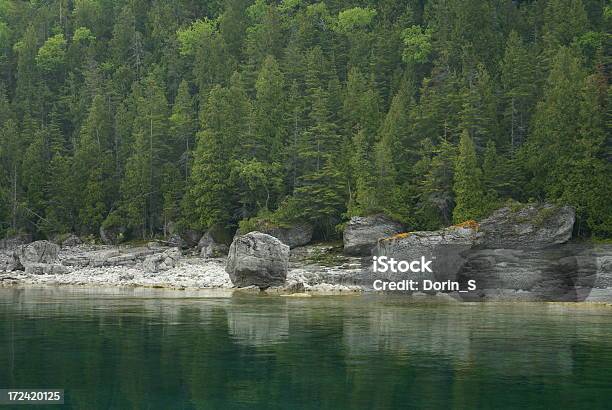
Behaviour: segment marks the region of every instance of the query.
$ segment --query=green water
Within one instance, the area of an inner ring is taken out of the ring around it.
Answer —
[[[65,388],[67,409],[143,409],[320,408],[331,409],[354,408],[374,409],[395,408],[612,408],[612,308],[548,304],[453,304],[407,303],[404,297],[375,296],[292,298],[154,290],[46,289],[0,289],[0,388]]]

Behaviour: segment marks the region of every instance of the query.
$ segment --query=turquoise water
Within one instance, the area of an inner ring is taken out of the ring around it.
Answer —
[[[395,408],[612,408],[612,308],[553,304],[454,304],[408,303],[405,298],[376,295],[337,297],[291,298],[208,292],[69,288],[27,289],[0,288],[0,388],[60,388],[66,391],[66,409],[143,409],[320,408],[331,409],[354,408],[376,409]]]

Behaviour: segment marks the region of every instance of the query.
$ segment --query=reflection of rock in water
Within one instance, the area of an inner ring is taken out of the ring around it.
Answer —
[[[469,358],[470,350],[470,331],[465,322],[467,318],[458,317],[448,314],[448,307],[418,307],[409,309],[389,307],[376,308],[360,317],[353,317],[345,321],[344,328],[344,344],[350,355],[365,355],[375,352],[405,355],[428,354],[447,356],[452,359],[464,361]]]
[[[357,312],[344,320],[343,343],[350,359],[360,360],[380,353],[394,355],[396,359],[407,358],[427,362],[431,356],[446,357],[461,368],[494,369],[496,374],[502,374],[506,377],[521,377],[571,375],[574,370],[574,356],[576,344],[583,340],[586,344],[594,337],[605,337],[606,330],[604,324],[598,325],[598,310],[579,306],[518,304],[498,305],[468,305],[451,303],[446,305],[370,306],[369,311]],[[585,322],[592,322],[591,329],[592,334],[584,335],[577,330],[584,326]],[[500,355],[511,358],[511,360],[499,360]]]
[[[264,346],[279,343],[287,339],[289,332],[289,317],[284,301],[280,301],[284,303],[275,303],[269,304],[265,303],[255,306],[253,304],[243,305],[236,303],[229,305],[226,309],[228,324],[230,335],[234,338],[241,344],[253,346]]]
[[[571,375],[573,371],[573,353],[574,345],[581,336],[576,330],[578,325],[575,317],[567,313],[574,308],[552,305],[544,310],[541,315],[533,315],[533,305],[514,304],[501,316],[494,306],[486,307],[487,313],[482,317],[483,327],[482,332],[474,332],[471,339],[471,358],[476,368],[484,366],[508,377],[559,376]],[[576,314],[579,318],[588,320],[589,312],[580,311],[579,307]],[[500,353],[505,356],[507,360],[499,360]]]

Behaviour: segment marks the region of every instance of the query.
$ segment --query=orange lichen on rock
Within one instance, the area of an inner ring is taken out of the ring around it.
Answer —
[[[468,220],[461,223],[453,225],[452,227],[457,228],[470,228],[468,229],[478,230],[479,228],[479,223],[474,220]]]
[[[408,237],[412,233],[408,232],[404,232],[406,233],[399,233],[392,236],[391,237],[383,238],[385,240],[389,240],[402,239]]]

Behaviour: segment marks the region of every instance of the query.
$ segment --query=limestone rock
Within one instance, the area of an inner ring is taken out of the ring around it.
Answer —
[[[284,244],[278,239],[270,235],[259,232],[251,232],[247,234],[235,237],[230,247],[226,270],[235,286],[239,287],[256,286],[263,289],[273,286],[283,285],[286,279],[289,259],[289,246]]]
[[[58,245],[46,240],[42,240],[40,241],[36,241],[26,245],[23,245],[15,250],[14,254],[24,268],[29,264],[34,263],[53,263],[57,262],[60,247]]]
[[[167,270],[175,267],[182,256],[182,254],[179,248],[171,248],[161,253],[152,255],[145,258],[143,262],[143,268],[146,272],[151,273],[155,273]]]
[[[306,223],[299,223],[294,225],[286,227],[271,227],[262,231],[262,232],[275,237],[285,244],[292,248],[306,245],[311,241],[313,233],[313,225]]]
[[[60,264],[52,263],[30,263],[25,266],[25,273],[27,274],[44,275],[68,274],[70,271],[67,267]]]
[[[502,248],[507,249],[539,249],[566,242],[571,238],[575,217],[575,210],[569,206],[558,206],[550,204],[543,204],[539,205],[528,205],[516,210],[506,207],[499,209],[490,216],[479,223],[483,237],[479,247],[490,249]]]
[[[453,226],[435,231],[420,231],[400,234],[387,238],[380,239],[374,252],[378,256],[386,256],[395,260],[412,261],[424,259],[432,262],[430,266],[433,272],[410,273],[410,279],[421,280],[428,279],[441,281],[446,280],[456,280],[457,276],[467,259],[468,253],[474,246],[482,235],[478,230],[477,226],[467,226]],[[406,273],[388,273],[385,277],[390,280],[405,279]]]
[[[379,239],[395,235],[403,231],[404,227],[401,223],[397,222],[382,214],[362,217],[352,217],[346,226],[343,233],[344,251],[346,254],[360,256],[369,256],[376,245]]]

